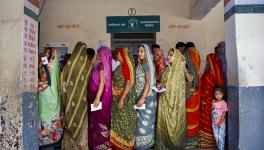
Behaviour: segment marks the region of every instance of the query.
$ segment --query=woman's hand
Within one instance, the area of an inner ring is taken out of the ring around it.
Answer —
[[[221,123],[219,121],[217,124],[218,128],[221,128]]]
[[[117,104],[117,108],[120,109],[122,109],[124,104],[124,98],[121,97]]]
[[[99,105],[100,101],[99,99],[95,99],[93,103],[94,107],[97,107]]]
[[[182,61],[182,64],[185,68],[187,63],[184,59],[184,61]]]
[[[157,86],[157,88],[162,89],[160,88],[165,88],[165,83],[159,83]]]
[[[137,104],[138,107],[142,107],[144,103],[144,100],[146,99],[141,98],[140,99]]]

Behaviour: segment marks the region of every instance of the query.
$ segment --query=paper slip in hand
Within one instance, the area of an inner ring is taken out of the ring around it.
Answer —
[[[91,110],[92,112],[95,111],[102,109],[102,102],[99,102],[99,105],[96,107],[95,108],[93,104],[91,104]]]
[[[167,89],[163,88],[160,89],[154,86],[151,88],[158,93],[161,93],[167,91],[165,90]]]
[[[41,57],[41,58],[43,65],[49,64],[48,63],[47,57]]]
[[[139,107],[136,105],[134,105],[134,109],[142,109],[142,110],[146,109],[145,104],[144,104],[140,107]]]

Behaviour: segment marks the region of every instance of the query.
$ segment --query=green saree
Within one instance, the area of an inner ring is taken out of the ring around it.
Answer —
[[[136,112],[134,108],[133,107],[135,103],[135,86],[134,82],[135,78],[134,71],[134,65],[132,62],[132,58],[128,53],[128,48],[124,48],[120,50],[121,55],[123,58],[123,65],[119,65],[115,70],[113,73],[112,86],[113,95],[112,116],[111,125],[110,142],[111,146],[117,150],[132,150],[134,149],[136,118]],[[122,69],[126,68],[126,76],[129,76],[130,79],[129,79],[132,83],[132,87],[127,94],[127,95],[124,102],[123,108],[119,110],[117,107],[117,104],[121,97],[124,89],[126,85],[126,78]]]
[[[174,49],[175,58],[171,66],[166,66],[161,79],[162,83],[166,83],[166,92],[162,93],[159,98],[158,111],[157,123],[156,134],[156,145],[155,149],[162,150],[170,150],[175,149],[179,150],[184,149],[185,144],[186,122],[185,99],[185,80],[183,67],[182,62],[184,59],[183,55],[179,51],[179,50]]]
[[[50,58],[48,64],[44,65],[43,64],[39,64],[39,75],[38,102],[39,136],[39,146],[46,146],[57,142],[61,139],[63,128],[61,121],[60,112],[61,100],[59,92],[59,82],[60,70],[57,55],[56,57],[56,52],[53,48],[53,50],[50,50],[49,57]]]
[[[52,124],[53,119],[58,118],[59,118],[60,113],[60,109],[61,101],[59,93],[59,82],[60,70],[59,66],[58,59],[56,56],[55,59],[50,61],[50,69],[51,85],[49,86],[44,90],[39,92],[38,99],[38,105],[39,121],[42,122],[43,122],[48,126]]]
[[[88,106],[87,103],[87,85],[91,70],[93,64],[89,61],[86,50],[87,47],[85,43],[78,42],[75,47],[71,56],[63,70],[61,76],[61,93],[65,116],[64,117],[65,128],[62,143],[62,150],[84,150],[88,149],[88,133],[87,128],[88,120],[87,111]]]

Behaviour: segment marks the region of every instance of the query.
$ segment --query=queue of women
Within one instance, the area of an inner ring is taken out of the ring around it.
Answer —
[[[148,45],[144,44],[138,46],[137,55],[133,57],[127,48],[116,48],[112,50],[105,46],[101,46],[96,53],[83,42],[78,42],[60,74],[60,72],[55,50],[50,48],[46,49],[44,54],[40,54],[39,69],[39,101],[38,105],[39,115],[39,137],[40,145],[44,145],[61,141],[61,150],[83,150],[90,149],[94,150],[107,149],[127,150],[138,149],[179,150],[189,146],[212,147],[216,144],[212,128],[211,111],[214,95],[214,88],[216,85],[223,86],[223,78],[220,60],[216,54],[209,54],[206,60],[207,62],[206,68],[202,77],[200,77],[200,58],[199,53],[192,42],[185,44],[181,42],[177,43],[175,48],[168,50],[167,64],[162,51],[158,45],[153,45],[151,50]],[[166,89],[166,91],[158,93],[153,87]],[[47,57],[47,62],[43,61],[43,57]],[[113,62],[118,62],[116,66],[112,65]],[[91,110],[98,107],[98,110],[93,111]]]

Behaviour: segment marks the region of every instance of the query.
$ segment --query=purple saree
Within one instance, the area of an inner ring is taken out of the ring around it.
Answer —
[[[96,150],[99,149],[106,149],[109,145],[110,132],[111,120],[112,96],[112,73],[111,75],[112,67],[111,69],[112,58],[110,49],[106,47],[102,47],[98,49],[97,55],[101,56],[99,61],[95,63],[90,79],[88,83],[88,108],[93,103],[96,96],[99,88],[100,78],[100,70],[104,70],[104,88],[100,100],[102,103],[102,109],[100,110],[91,112],[91,109],[89,109],[88,122],[88,142],[89,148]]]

